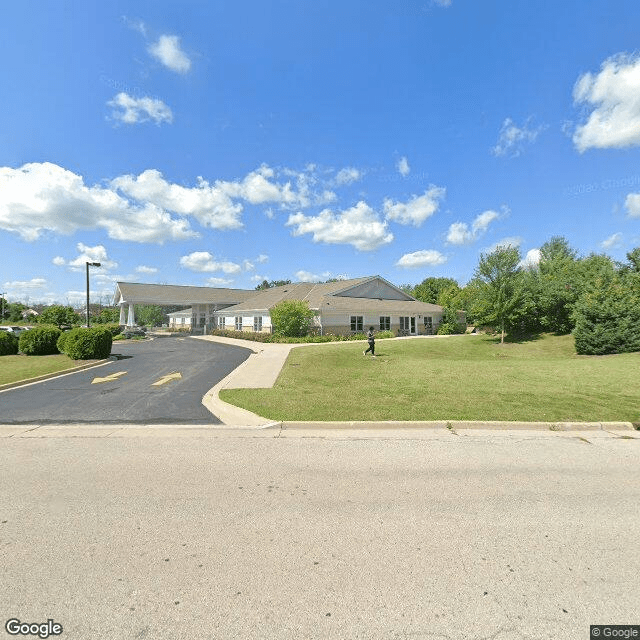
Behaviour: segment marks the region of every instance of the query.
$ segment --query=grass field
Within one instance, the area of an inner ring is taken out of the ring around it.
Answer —
[[[38,356],[13,355],[5,356],[0,356],[0,385],[27,379],[72,368],[84,363],[72,360],[65,355],[59,354],[58,355]]]
[[[525,342],[500,344],[493,338],[485,336],[458,336],[446,338],[377,341],[375,359],[362,356],[363,345],[350,343],[297,348],[292,351],[273,389],[224,390],[220,395],[223,400],[274,420],[503,420],[526,421],[640,421],[640,353],[599,356],[577,356],[572,336],[545,336]]]

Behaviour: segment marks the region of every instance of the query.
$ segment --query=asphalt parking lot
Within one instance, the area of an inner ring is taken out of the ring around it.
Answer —
[[[122,422],[136,424],[216,424],[221,422],[200,403],[204,394],[245,360],[252,353],[245,348],[181,337],[163,337],[145,341],[115,342],[111,351],[120,358],[102,366],[23,387],[12,389],[1,393],[2,413],[1,421],[5,424],[50,423],[111,423]]]

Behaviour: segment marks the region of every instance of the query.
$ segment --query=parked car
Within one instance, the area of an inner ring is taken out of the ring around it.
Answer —
[[[138,337],[142,337],[146,336],[146,332],[143,328],[139,327],[128,327],[123,330],[122,334],[127,338]]]
[[[14,326],[0,326],[0,330],[3,331],[14,334],[18,338],[21,334],[29,329],[28,327]]]

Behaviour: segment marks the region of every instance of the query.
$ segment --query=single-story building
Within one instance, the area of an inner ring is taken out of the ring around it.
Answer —
[[[168,324],[170,328],[179,329],[191,329],[192,312],[192,308],[182,310],[170,313],[167,314],[169,320]]]
[[[433,333],[442,320],[443,307],[421,302],[379,276],[324,283],[295,283],[258,291],[251,297],[242,302],[215,313],[217,328],[262,332],[272,332],[270,310],[283,300],[304,300],[316,314],[314,321],[316,331],[321,334],[329,333],[339,335],[365,331],[372,325],[376,331],[390,330],[399,335],[420,335]]]
[[[114,303],[121,306],[120,323],[129,326],[135,324],[133,304],[184,305],[191,308],[169,314],[171,326],[189,328],[196,330],[219,329],[260,332],[272,332],[270,309],[284,300],[304,300],[315,313],[314,324],[317,333],[341,335],[365,331],[372,325],[376,331],[389,330],[398,335],[427,335],[435,332],[443,317],[443,307],[419,301],[380,276],[370,276],[361,278],[324,283],[294,283],[262,290],[221,289],[208,287],[193,287],[169,285],[149,285],[117,282]],[[128,314],[125,319],[125,309],[128,305]]]

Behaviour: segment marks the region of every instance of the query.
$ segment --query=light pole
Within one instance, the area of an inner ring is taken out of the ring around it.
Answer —
[[[4,296],[6,295],[6,292],[2,292],[1,294],[0,292],[0,297],[2,300],[2,314],[0,317],[3,321],[4,317],[4,304],[5,300]]]
[[[86,298],[87,296],[86,303],[86,323],[88,328],[90,326],[89,321],[89,266],[101,267],[101,263],[97,262],[86,262]]]

